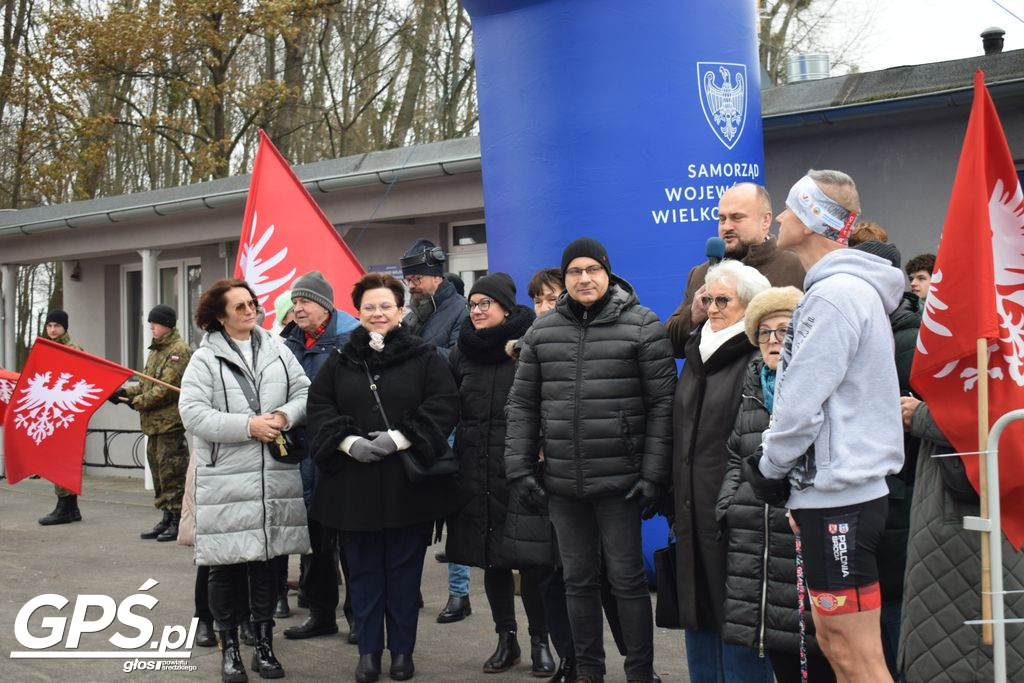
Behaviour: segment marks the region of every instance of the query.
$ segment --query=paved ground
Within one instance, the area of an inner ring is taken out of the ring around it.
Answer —
[[[189,625],[193,611],[194,568],[190,549],[173,544],[139,540],[138,534],[153,525],[159,517],[139,479],[88,475],[80,502],[83,522],[43,528],[35,520],[51,511],[55,502],[52,485],[44,480],[26,480],[13,487],[0,481],[0,681],[87,681],[172,679],[219,681],[219,654],[215,648],[195,647],[186,663],[196,671],[136,671],[125,674],[123,666],[134,658],[122,650],[112,659],[9,659],[11,652],[28,650],[15,639],[15,622],[21,608],[32,598],[47,593],[65,596],[70,601],[63,610],[44,606],[34,613],[28,628],[32,635],[43,638],[51,631],[40,624],[44,617],[71,617],[77,595],[107,595],[116,603],[138,593],[149,578],[160,583],[145,591],[160,601],[151,611],[136,606],[133,612],[152,619],[156,641],[166,626]],[[474,569],[472,584],[473,615],[463,622],[440,626],[434,619],[446,600],[446,568],[432,560],[437,547],[429,549],[423,584],[425,608],[421,613],[416,654],[417,681],[484,681],[494,683],[531,680],[527,655],[523,664],[504,674],[481,674],[482,663],[494,649],[495,637],[483,589],[483,574]],[[275,648],[290,680],[351,680],[358,654],[355,646],[346,645],[341,635],[290,642],[279,635],[280,630],[303,619],[306,611],[295,608],[292,597],[293,617],[277,621]],[[656,669],[666,681],[687,682],[681,632],[655,629]],[[117,651],[107,640],[119,631],[131,639],[139,631],[116,620],[104,630],[81,635],[78,651]],[[623,681],[622,662],[607,634],[609,682]],[[86,621],[98,620],[103,608],[93,605],[85,614]],[[44,652],[66,652],[67,631],[64,639]],[[519,603],[520,626],[525,634],[525,616]],[[243,654],[247,667],[251,649],[243,645]],[[297,576],[298,558],[292,558],[292,574]]]

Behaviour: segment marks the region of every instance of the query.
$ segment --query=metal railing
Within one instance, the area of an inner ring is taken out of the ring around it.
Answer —
[[[139,430],[113,429],[87,429],[87,440],[95,435],[101,435],[103,440],[102,452],[103,460],[102,464],[86,460],[85,465],[91,467],[108,467],[120,469],[144,469],[145,455],[144,449],[145,435]],[[132,464],[122,464],[115,462],[111,453],[113,444],[120,437],[134,440],[131,444],[129,453]]]

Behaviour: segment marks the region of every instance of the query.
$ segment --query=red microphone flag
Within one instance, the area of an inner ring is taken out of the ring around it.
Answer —
[[[975,73],[974,99],[922,321],[911,376],[912,384],[927,404],[938,426],[959,452],[969,453],[978,451],[978,416],[976,344],[978,339],[988,339],[989,414],[985,418],[989,427],[1007,411],[1024,407],[1024,196],[994,104],[985,85],[982,71]],[[1024,424],[1017,422],[1009,427],[1001,440],[999,462],[1002,529],[1015,548],[1020,549],[1024,534]],[[970,482],[979,489],[979,460],[975,455],[962,456]]]
[[[275,321],[274,301],[281,293],[288,291],[295,279],[310,271],[319,270],[333,287],[335,307],[356,315],[350,295],[353,286],[365,272],[363,268],[301,182],[264,132],[260,130],[260,142],[253,168],[234,276],[246,280],[253,288],[259,301],[266,311],[264,325],[268,330]]]
[[[87,353],[39,337],[35,343],[14,388],[3,422],[3,438],[6,472],[10,485],[35,473],[77,494],[81,491],[84,448],[88,422],[95,411],[133,372],[128,369]]]

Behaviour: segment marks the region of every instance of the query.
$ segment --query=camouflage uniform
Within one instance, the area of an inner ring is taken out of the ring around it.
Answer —
[[[55,343],[63,345],[76,350],[83,351],[82,347],[72,342],[69,333],[67,332],[56,339],[52,340]],[[60,498],[75,495],[74,492],[58,485],[54,483],[54,488],[56,495]],[[42,336],[47,339],[45,332]]]
[[[131,399],[131,406],[140,413],[141,430],[148,436],[147,457],[153,478],[156,508],[174,514],[180,514],[185,479],[189,456],[184,430],[178,410],[179,393],[143,378],[139,383],[126,388],[126,393]],[[192,352],[176,329],[172,329],[161,337],[153,340],[144,370],[145,374],[178,387]]]

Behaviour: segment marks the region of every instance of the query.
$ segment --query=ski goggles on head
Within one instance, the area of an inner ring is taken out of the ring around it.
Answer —
[[[792,187],[786,201],[786,205],[801,221],[806,227],[840,244],[846,245],[859,214],[855,211],[850,211],[827,196],[810,176],[804,176]]]

